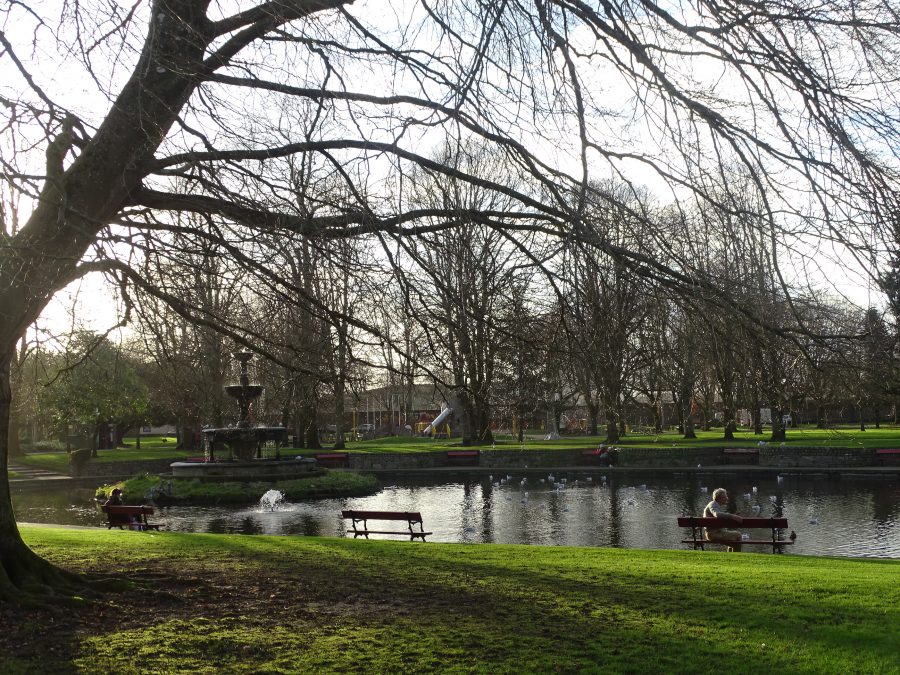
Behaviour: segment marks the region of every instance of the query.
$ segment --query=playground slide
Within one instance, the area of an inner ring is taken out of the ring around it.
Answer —
[[[431,434],[433,429],[437,428],[451,413],[452,413],[453,409],[449,407],[443,410],[431,423],[430,425],[423,430],[422,435],[427,436]]]

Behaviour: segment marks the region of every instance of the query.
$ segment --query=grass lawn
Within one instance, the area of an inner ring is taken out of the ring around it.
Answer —
[[[290,501],[331,497],[344,497],[365,496],[377,493],[381,488],[376,476],[339,470],[331,470],[324,474],[311,477],[276,481],[240,482],[205,482],[195,479],[163,479],[159,476],[143,475],[113,484],[101,486],[96,490],[95,497],[101,500],[107,499],[112,489],[117,487],[123,491],[123,501],[127,504],[144,504],[147,499],[146,495],[152,490],[161,490],[160,495],[153,498],[156,503],[168,505],[181,503],[198,504],[244,503],[249,504],[258,502],[261,495],[269,489],[275,489],[283,493],[285,498]]]
[[[123,441],[130,447],[122,447],[112,450],[98,450],[98,457],[90,460],[92,462],[126,462],[148,460],[182,459],[192,455],[197,455],[196,451],[177,450],[177,439],[170,436],[141,436],[141,449],[134,448],[135,439],[126,437]],[[16,460],[21,464],[62,473],[68,473],[69,461],[68,453],[63,452],[56,453],[30,453]]]
[[[51,616],[47,611],[0,606],[0,672],[232,673],[429,672],[521,673],[526,672],[660,672],[897,673],[900,641],[900,561],[835,559],[782,555],[365,541],[343,539],[107,531],[22,526],[23,537],[37,552],[65,567],[135,581],[131,593],[109,593]]]
[[[879,447],[900,447],[900,426],[883,424],[881,429],[870,428],[861,433],[857,425],[831,429],[818,429],[811,425],[788,430],[786,446]],[[616,445],[638,447],[702,447],[706,446],[727,447],[739,447],[756,446],[761,441],[768,441],[771,432],[767,430],[761,437],[750,431],[737,431],[733,441],[724,442],[722,428],[709,431],[697,431],[697,439],[685,440],[676,431],[665,431],[660,435],[628,434]],[[449,448],[459,446],[459,439],[427,439],[403,437],[390,437],[347,443],[347,450],[355,452],[416,452],[445,451]],[[521,443],[509,436],[497,436],[496,449],[576,449],[596,447],[604,440],[604,436],[565,436],[552,442],[533,435]]]
[[[881,429],[870,428],[861,433],[856,425],[832,429],[819,429],[809,426],[788,430],[787,446],[818,446],[876,448],[900,447],[900,426],[883,425]],[[697,431],[697,439],[686,441],[676,432],[668,431],[658,436],[629,434],[616,445],[636,447],[740,447],[755,446],[761,441],[767,441],[769,433],[758,436],[749,431],[736,431],[736,440],[725,443],[722,439],[722,429],[707,431]],[[182,459],[197,455],[198,451],[176,450],[176,439],[172,437],[142,437],[141,450],[134,448],[134,438],[125,438],[130,447],[99,451],[99,456],[91,462],[122,462],[144,460]],[[402,453],[441,452],[461,446],[459,439],[426,439],[414,437],[387,437],[369,440],[347,442],[346,450],[350,452],[371,453]],[[599,436],[565,436],[552,442],[530,435],[523,444],[509,436],[499,436],[494,446],[480,447],[514,451],[520,449],[543,450],[596,448],[604,439]],[[32,453],[16,460],[23,464],[64,473],[68,473],[68,457],[66,453]],[[286,448],[281,453],[286,456],[315,454],[313,450]],[[328,451],[329,445],[325,444],[323,451]]]

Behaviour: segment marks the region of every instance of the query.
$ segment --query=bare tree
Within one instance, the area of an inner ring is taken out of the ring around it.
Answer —
[[[586,192],[592,176],[644,169],[682,201],[698,200],[728,211],[735,206],[709,189],[726,181],[733,161],[744,166],[755,191],[769,194],[757,215],[772,222],[780,210],[797,220],[787,239],[828,239],[860,252],[898,210],[893,168],[880,149],[899,145],[894,120],[898,21],[891,2],[875,0],[862,13],[848,0],[820,4],[719,2],[680,7],[660,4],[597,6],[556,2],[415,4],[393,15],[368,16],[342,0],[268,0],[227,16],[206,0],[156,0],[131,7],[88,0],[66,4],[56,20],[21,2],[3,6],[3,25],[16,25],[16,37],[0,32],[0,47],[7,73],[0,132],[28,139],[15,155],[3,154],[3,172],[34,205],[17,234],[3,236],[0,261],[0,597],[17,597],[37,579],[44,588],[64,585],[63,575],[24,547],[14,523],[5,476],[10,404],[10,366],[17,341],[57,290],[88,271],[101,270],[153,291],[135,263],[132,245],[165,246],[177,212],[203,213],[203,226],[188,226],[197,237],[214,240],[250,273],[289,293],[298,290],[289,274],[281,278],[251,234],[278,230],[336,239],[378,231],[402,238],[458,226],[459,210],[423,208],[369,187],[396,185],[423,167],[507,198],[514,208],[465,214],[466,221],[486,223],[523,243],[535,234],[581,240],[606,252],[635,273],[687,292],[702,284],[712,305],[742,312],[729,294],[697,278],[692,260],[661,261],[607,242],[587,225]],[[355,198],[353,205],[331,204],[311,216],[298,210],[284,165],[302,154],[316,154]],[[449,138],[475,136],[520,175],[516,186],[433,160],[430,150]],[[309,102],[317,120],[334,122],[286,139],[272,134],[270,120],[285,99]],[[38,66],[50,53],[64,54],[67,80],[92,87],[87,105],[70,102],[65,86]],[[266,333],[224,324],[222,330],[237,341],[266,343]],[[858,53],[858,67],[846,69],[834,53]],[[797,188],[814,197],[811,209],[792,198]],[[622,112],[608,109],[612,99],[627,101]],[[197,318],[192,308],[180,306],[183,316]],[[598,83],[620,82],[614,92]]]

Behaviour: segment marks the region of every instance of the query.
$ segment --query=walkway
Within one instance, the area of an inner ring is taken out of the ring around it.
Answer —
[[[22,481],[39,481],[43,482],[56,481],[71,481],[71,477],[67,475],[43,469],[17,464],[11,461],[8,465],[8,471],[14,472],[18,475],[9,479],[10,484]]]

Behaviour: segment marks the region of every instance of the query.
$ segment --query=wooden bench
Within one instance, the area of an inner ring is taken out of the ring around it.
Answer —
[[[342,519],[352,519],[352,529],[347,532],[352,532],[355,539],[363,535],[368,539],[369,534],[400,535],[410,536],[410,542],[418,538],[425,542],[425,537],[433,533],[424,531],[422,517],[419,512],[368,511],[350,510],[342,510]],[[409,530],[370,530],[367,523],[369,519],[373,520],[396,521],[403,521],[407,523]],[[419,529],[414,529],[417,524]]]
[[[319,465],[330,468],[346,468],[349,464],[349,453],[345,452],[334,452],[330,453],[323,453],[315,454],[314,457]]]
[[[102,505],[101,507],[107,518],[107,526],[109,530],[115,527],[131,529],[142,531],[151,530],[159,530],[160,525],[148,523],[146,516],[154,513],[153,507],[145,505],[136,506],[126,505]]]
[[[723,457],[726,464],[759,464],[759,448],[725,448],[723,451]]]
[[[882,466],[891,461],[900,461],[900,448],[894,448],[890,449],[875,449],[875,458]]]
[[[691,528],[691,539],[683,539],[681,543],[693,545],[694,551],[698,548],[705,551],[705,546],[712,544],[729,546],[727,543],[706,540],[703,535],[703,527],[710,527],[722,528],[723,523],[727,529],[769,529],[771,533],[771,539],[745,540],[738,542],[741,546],[750,545],[765,545],[773,547],[773,553],[782,552],[782,547],[793,544],[797,536],[793,531],[788,539],[780,539],[780,531],[788,527],[787,518],[759,518],[745,517],[740,524],[721,518],[685,516],[677,518],[679,527]]]
[[[451,450],[446,452],[447,464],[455,466],[478,466],[480,463],[480,450]]]

